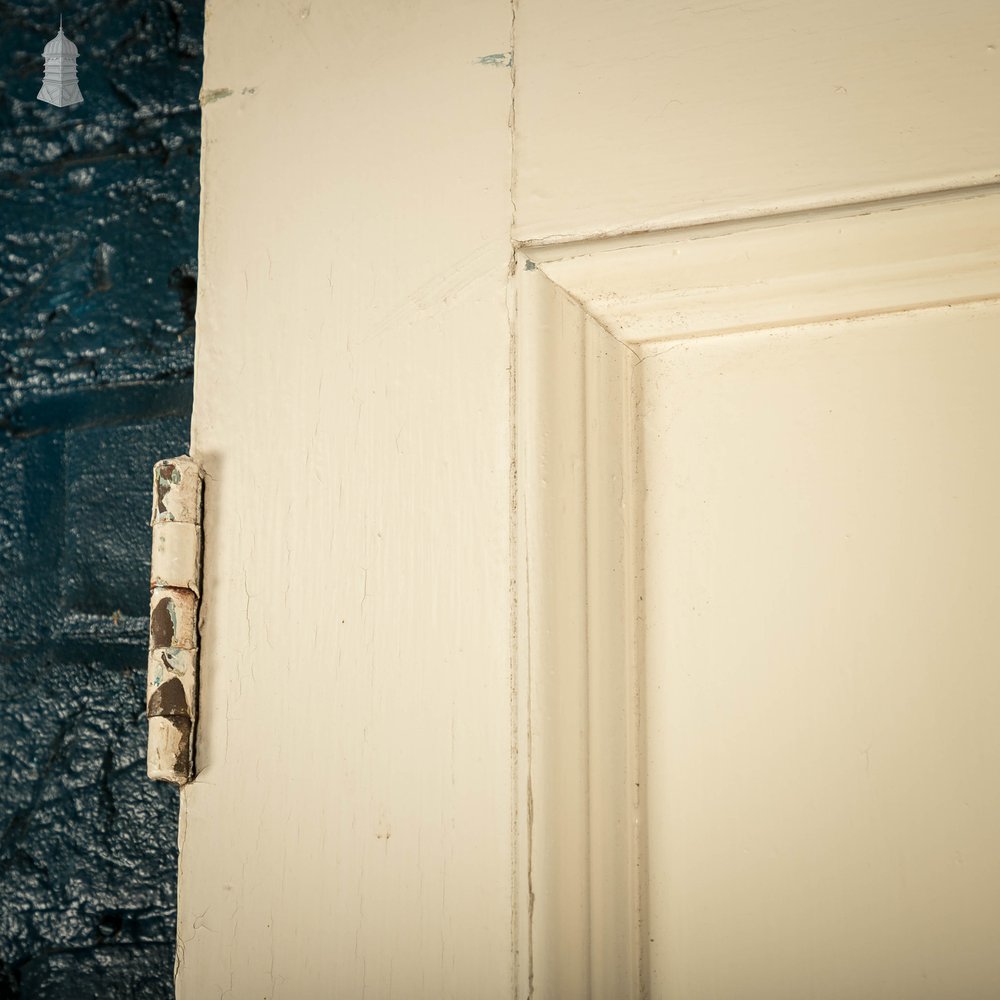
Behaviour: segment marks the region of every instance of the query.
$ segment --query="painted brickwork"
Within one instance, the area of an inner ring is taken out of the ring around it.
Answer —
[[[111,0],[99,3],[0,3],[0,646],[0,998],[170,998],[174,946],[177,792],[146,779],[144,698],[147,642],[150,472],[154,460],[188,449],[196,281],[202,3],[178,0]],[[78,66],[84,104],[61,110],[37,101],[44,44],[54,35],[60,14],[80,53]]]

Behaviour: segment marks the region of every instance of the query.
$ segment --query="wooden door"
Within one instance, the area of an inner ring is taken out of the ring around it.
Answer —
[[[994,127],[1000,17],[994,4],[758,2],[734,6],[558,0],[286,5],[213,0],[207,6],[202,217],[193,452],[206,469],[199,778],[182,792],[178,996],[315,997],[987,997],[997,992],[997,833],[994,618],[995,398],[999,131]]]

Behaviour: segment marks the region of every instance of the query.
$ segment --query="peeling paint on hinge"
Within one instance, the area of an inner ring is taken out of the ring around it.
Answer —
[[[154,466],[153,485],[151,588],[147,698],[148,735],[147,770],[149,777],[183,786],[194,778],[194,753],[197,707],[198,632],[197,627],[201,564],[201,513],[202,477],[200,468],[189,456],[161,461]]]

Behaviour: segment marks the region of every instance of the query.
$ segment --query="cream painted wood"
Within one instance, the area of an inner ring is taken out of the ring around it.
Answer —
[[[1000,427],[1000,303],[993,302],[686,342],[642,363],[645,506],[645,712],[647,771],[650,996],[701,1000],[728,997],[744,1000],[936,1000],[941,997],[986,998],[1000,995],[1000,784],[1000,658],[997,651],[1000,467],[995,431]]]
[[[988,848],[997,817],[984,791],[997,748],[981,731],[996,709],[989,630],[995,470],[986,440],[996,315],[997,11],[995,4],[774,2],[733,5],[476,0],[354,4],[207,4],[198,329],[192,453],[206,470],[199,778],[181,793],[178,997],[542,998],[816,996],[990,996],[996,982],[982,936],[997,925]],[[705,926],[731,898],[716,928],[731,946],[722,962]],[[914,530],[941,522],[917,564]],[[899,568],[882,592],[868,566]],[[879,631],[865,596],[886,601]],[[817,683],[794,670],[809,655]],[[817,830],[836,843],[818,859]]]
[[[542,242],[874,199],[989,182],[1000,178],[1000,131],[997,127],[996,96],[1000,91],[1000,6],[992,0],[755,0],[737,4],[700,0],[681,4],[650,0],[526,0],[518,4],[516,27],[516,237]]]
[[[607,997],[636,995],[640,985],[639,798],[641,755],[636,752],[638,687],[631,521],[636,505],[631,437],[635,357],[539,271],[523,272],[518,298],[517,429],[522,539],[519,590],[523,600],[518,646],[525,703],[521,715],[529,721],[527,781],[531,894],[530,984],[533,996]]]
[[[512,786],[509,427],[510,69],[481,58],[510,48],[510,10],[505,2],[393,4],[251,4],[211,0],[207,6],[202,211],[193,453],[206,471],[205,561],[199,778],[182,793],[177,991],[182,1000],[216,997],[315,1000],[322,997],[507,998],[516,991],[514,889],[517,884]]]
[[[709,335],[789,326],[848,316],[855,317],[952,303],[981,301],[995,296],[1000,264],[1000,184],[934,196],[902,198],[866,206],[840,206],[827,211],[786,214],[735,224],[727,223],[531,250],[532,257],[554,281],[566,288],[599,323],[642,358],[662,350],[665,342]]]
[[[999,922],[1000,867],[991,846],[1000,836],[1000,736],[992,722],[1000,706],[992,628],[1000,597],[992,572],[1000,547],[993,516],[1000,480],[993,430],[1000,422],[995,376],[1000,353],[1000,269],[996,265],[1000,191],[887,204],[860,214],[839,211],[661,234],[642,242],[611,240],[530,250],[518,273],[518,426],[520,498],[524,528],[522,683],[529,691],[533,995],[689,997],[987,997],[1000,989],[993,939]],[[840,289],[844,318],[831,318],[831,289]],[[614,913],[614,935],[596,915]]]

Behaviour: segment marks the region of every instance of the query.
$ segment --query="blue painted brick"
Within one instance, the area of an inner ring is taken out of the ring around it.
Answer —
[[[174,0],[58,4],[38,1],[0,4],[0,1000],[70,1000],[171,997],[175,920],[177,791],[145,778],[145,616],[148,608],[149,488],[152,461],[187,450],[197,281],[202,3]],[[80,54],[78,69],[84,104],[60,110],[37,101],[44,43],[55,33],[60,12]]]

